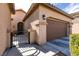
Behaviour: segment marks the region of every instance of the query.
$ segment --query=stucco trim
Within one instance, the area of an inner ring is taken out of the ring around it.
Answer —
[[[47,17],[46,20],[57,21],[66,23],[70,23],[70,22],[59,19],[52,17]],[[54,19],[56,20],[53,20]]]

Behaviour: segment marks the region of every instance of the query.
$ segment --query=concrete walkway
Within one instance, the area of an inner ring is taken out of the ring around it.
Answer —
[[[69,48],[69,42],[68,44],[69,40],[68,37],[67,37],[60,39],[56,40],[52,41],[54,40],[49,41],[45,44],[41,46],[40,46],[36,44],[27,44],[27,40],[24,38],[25,36],[20,35],[22,36],[16,36],[14,42],[12,43],[16,46],[14,47],[13,47],[7,50],[4,54],[4,56],[54,56],[52,55],[57,56],[55,55],[59,56],[63,56],[68,55],[69,56],[70,55]],[[17,42],[19,43],[16,43]]]
[[[30,45],[32,44],[20,44],[19,47],[13,47],[5,52],[4,56],[50,56],[55,55],[55,52],[49,51],[47,51],[43,49],[39,46],[35,44]]]

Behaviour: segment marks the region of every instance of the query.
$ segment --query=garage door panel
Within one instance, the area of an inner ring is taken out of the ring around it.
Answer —
[[[60,38],[66,36],[67,31],[66,27],[67,29],[67,24],[63,22],[55,21],[51,20],[47,20],[48,23],[47,28],[47,40],[58,38]]]

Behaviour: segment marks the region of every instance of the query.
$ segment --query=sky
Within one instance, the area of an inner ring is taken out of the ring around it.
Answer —
[[[79,10],[79,3],[55,3],[53,4],[57,7],[70,14],[71,13],[78,12]]]
[[[66,12],[70,14],[71,13],[73,13],[79,11],[79,3],[53,3],[55,6]],[[26,13],[30,7],[32,3],[31,3],[28,1],[23,1],[19,3],[15,2],[15,8],[16,10],[19,9],[23,9]],[[51,4],[52,4],[52,3],[51,2]]]
[[[26,13],[30,7],[32,3],[29,2],[29,0],[24,0],[20,2],[19,1],[21,0],[17,0],[14,2],[15,6],[15,10],[19,9],[23,9]]]

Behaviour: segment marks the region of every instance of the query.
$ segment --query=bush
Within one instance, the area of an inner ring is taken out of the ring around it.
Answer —
[[[71,34],[70,37],[70,52],[72,56],[79,56],[79,34]]]

